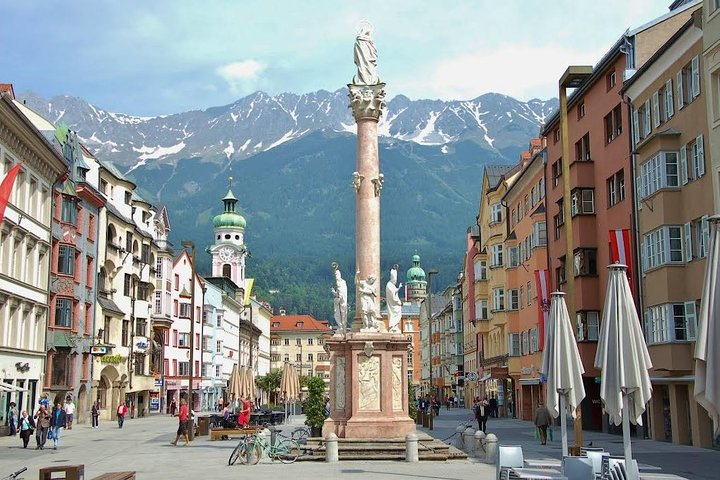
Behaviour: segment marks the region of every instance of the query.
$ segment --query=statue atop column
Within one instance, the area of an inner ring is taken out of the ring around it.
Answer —
[[[334,316],[337,326],[336,334],[337,333],[345,336],[347,325],[347,286],[346,281],[342,278],[339,266],[335,261],[332,265],[334,272],[335,282],[335,286],[331,288],[334,299]]]
[[[402,314],[402,301],[400,300],[398,292],[402,285],[397,283],[397,274],[399,266],[396,263],[392,268],[390,274],[390,279],[386,285],[386,300],[388,311],[388,329],[390,333],[401,333],[400,325]]]
[[[363,323],[363,328],[359,331],[364,332],[379,332],[378,321],[379,315],[375,306],[375,301],[376,295],[374,290],[374,286],[376,279],[375,275],[370,275],[364,280],[360,279],[360,271],[358,270],[355,277],[361,312]]]
[[[373,27],[371,23],[366,21],[362,21],[359,26],[359,30],[354,47],[354,62],[357,67],[357,74],[353,79],[353,84],[358,85],[376,85],[381,82],[377,74],[377,50],[371,36],[373,31]]]

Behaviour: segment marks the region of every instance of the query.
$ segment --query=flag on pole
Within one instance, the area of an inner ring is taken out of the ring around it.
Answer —
[[[539,270],[535,270],[536,289],[538,302],[538,321],[539,327],[538,338],[539,336],[538,342],[540,350],[544,349],[545,329],[548,324],[550,309],[550,279],[549,270],[545,269],[541,269]]]
[[[633,296],[635,296],[635,290],[633,278],[633,274],[631,248],[630,229],[616,229],[609,231],[612,258],[611,259],[611,263],[619,263],[627,266],[627,276]]]
[[[23,163],[18,163],[11,168],[8,172],[0,185],[0,223],[4,218],[4,213],[13,187],[17,176]]]

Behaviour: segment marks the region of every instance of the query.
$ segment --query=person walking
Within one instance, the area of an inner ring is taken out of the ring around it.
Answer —
[[[8,411],[7,416],[8,425],[10,429],[10,436],[14,436],[17,432],[18,420],[18,413],[15,402],[10,402]]]
[[[487,421],[489,413],[489,408],[487,399],[481,399],[475,404],[474,409],[475,417],[478,422],[478,430],[482,430],[486,434]]]
[[[93,404],[91,409],[92,427],[92,428],[97,429],[99,426],[99,421],[100,407],[99,402],[97,399]]]
[[[170,404],[170,412],[171,416],[175,416],[176,415],[177,407],[176,400],[173,398]]]
[[[46,442],[48,433],[50,426],[50,415],[47,411],[46,405],[43,402],[40,406],[34,416],[36,427],[36,444],[37,442],[36,450],[43,450]]]
[[[32,418],[28,417],[28,414],[26,410],[22,410],[18,423],[19,435],[22,440],[23,444],[23,448],[27,448],[28,443],[31,436],[34,430],[34,423]]]
[[[173,445],[177,445],[178,440],[182,435],[185,440],[185,446],[189,446],[188,427],[189,410],[185,400],[186,399],[180,399],[180,407],[178,415],[178,428],[175,440],[169,443]]]
[[[125,403],[126,402],[121,402],[116,411],[117,417],[118,426],[121,430],[122,429],[124,422],[125,417],[127,413],[128,409]]]
[[[62,404],[59,401],[53,409],[50,420],[51,435],[53,442],[53,449],[56,451],[60,443],[61,429],[65,428],[67,420],[65,411]]]
[[[66,422],[65,428],[68,430],[72,430],[72,425],[74,418],[75,406],[71,399],[67,399],[64,407]]]
[[[488,403],[489,405],[489,411],[490,415],[496,418],[498,417],[498,402],[496,398],[494,393],[493,393]]]
[[[546,406],[540,401],[535,413],[534,420],[534,424],[538,429],[541,442],[542,445],[546,445],[547,441],[547,430],[552,421],[552,418],[550,413]]]

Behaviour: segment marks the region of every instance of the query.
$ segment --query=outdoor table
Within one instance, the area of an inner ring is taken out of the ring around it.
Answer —
[[[560,460],[548,459],[525,459],[524,462],[527,467],[537,469],[562,469],[562,464]]]
[[[510,473],[509,478],[512,479],[537,480],[569,480],[559,472],[546,469],[516,468],[510,468]]]

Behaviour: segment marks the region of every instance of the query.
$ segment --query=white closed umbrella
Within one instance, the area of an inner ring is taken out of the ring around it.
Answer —
[[[626,273],[627,266],[619,264],[609,266],[610,272],[595,362],[595,367],[602,371],[600,396],[611,423],[618,425],[622,422],[624,451],[627,470],[631,476],[631,480],[636,480],[636,472],[631,465],[632,455],[630,437],[630,423],[642,425],[642,417],[652,393],[652,388],[648,370],[652,368],[651,361],[631,292]]]
[[[563,292],[553,292],[551,298],[551,307],[548,325],[546,327],[546,338],[542,361],[541,371],[546,377],[546,406],[554,418],[561,417],[562,450],[563,456],[568,456],[568,449],[566,415],[567,409],[575,419],[577,408],[585,397],[585,392],[582,375],[584,370],[573,332]]]
[[[718,323],[720,315],[720,216],[716,215],[710,218],[710,239],[699,315],[695,351],[695,390],[694,394],[698,403],[706,410],[713,421],[714,427],[714,436],[720,435],[720,355],[717,348],[720,343],[720,327]]]

